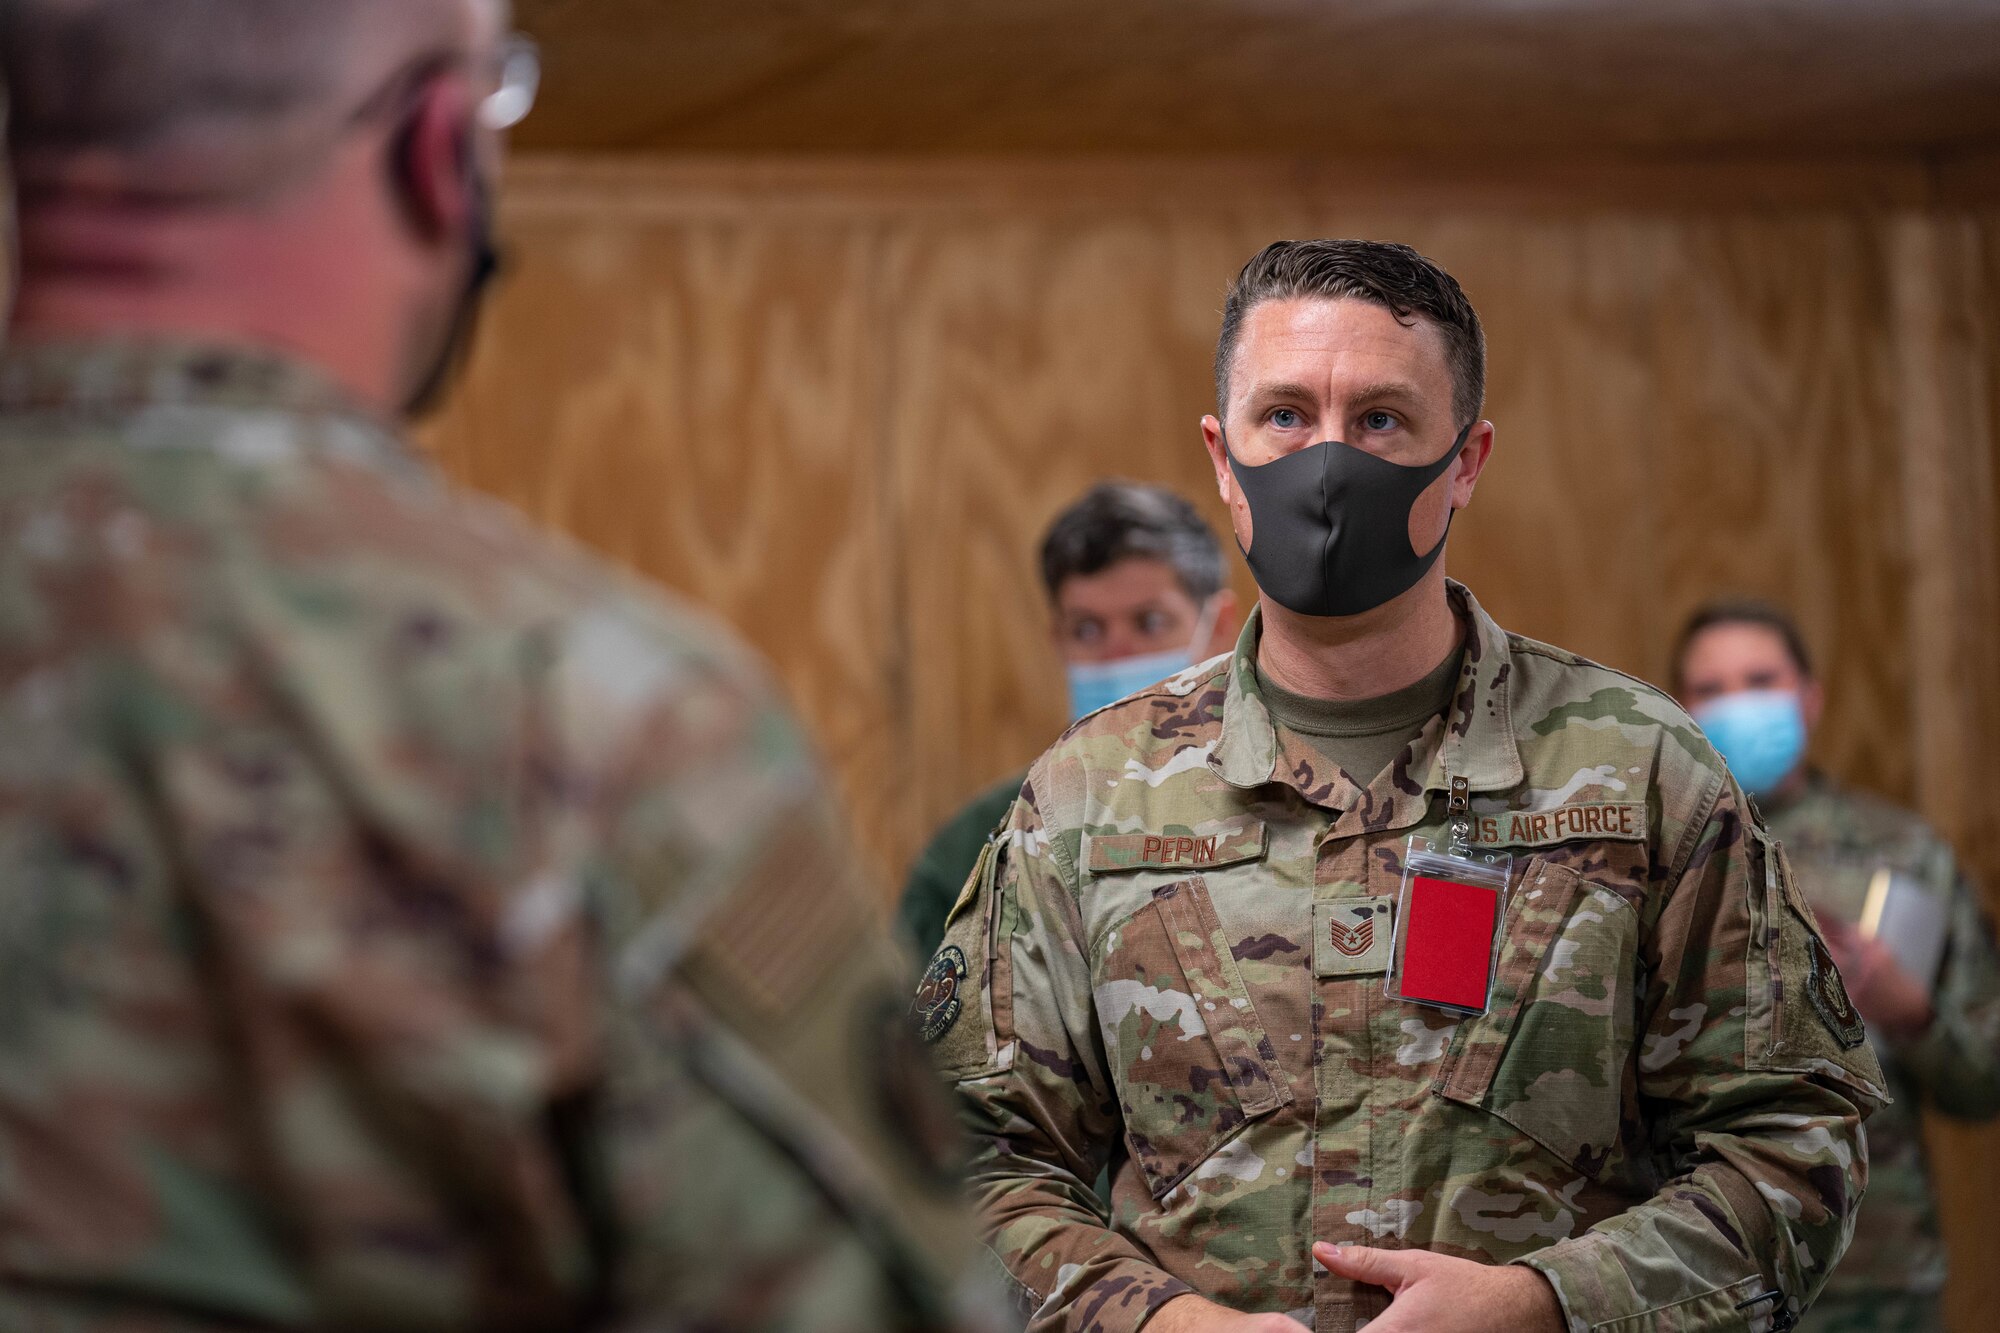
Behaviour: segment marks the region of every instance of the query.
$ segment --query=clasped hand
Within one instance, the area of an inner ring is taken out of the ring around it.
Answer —
[[[1553,1290],[1538,1272],[1521,1266],[1495,1266],[1419,1250],[1390,1250],[1319,1243],[1312,1246],[1313,1255],[1333,1273],[1356,1282],[1383,1287],[1392,1294],[1388,1312],[1369,1323],[1370,1333],[1562,1333],[1565,1321]],[[1284,1315],[1239,1313],[1194,1296],[1182,1296],[1163,1307],[1147,1327],[1155,1333],[1298,1333],[1304,1326]]]

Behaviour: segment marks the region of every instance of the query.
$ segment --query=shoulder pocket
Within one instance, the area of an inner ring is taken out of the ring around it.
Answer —
[[[1751,1069],[1836,1075],[1878,1101],[1883,1097],[1881,1071],[1867,1045],[1865,1026],[1848,993],[1780,844],[1754,822],[1749,828],[1749,899],[1751,935],[1746,964],[1746,1063]]]
[[[1603,1170],[1619,1141],[1637,1019],[1639,912],[1628,897],[1581,879],[1573,869],[1537,858],[1528,864],[1510,897],[1493,1001],[1485,1015],[1461,1023],[1433,1086],[1438,1095],[1478,1108],[1510,1124],[1577,1171],[1594,1177]]]
[[[921,1036],[931,1046],[936,1067],[948,1074],[962,1077],[1010,1068],[1013,1051],[1011,1024],[1011,954],[1003,946],[1008,938],[999,875],[1004,855],[1002,838],[987,841],[958,903],[952,909],[941,946],[923,970],[909,1013]]]
[[[1156,889],[1151,900],[1106,935],[1092,969],[1095,1008],[1120,1097],[1130,1154],[1145,1172],[1152,1196],[1162,1197],[1250,1121],[1291,1101],[1291,1094],[1276,1071],[1277,1062],[1201,879],[1197,876]]]

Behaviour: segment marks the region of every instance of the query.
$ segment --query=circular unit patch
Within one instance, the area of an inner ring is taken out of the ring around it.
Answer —
[[[917,1021],[919,1033],[926,1043],[934,1044],[951,1030],[962,1012],[961,985],[968,974],[967,962],[961,948],[946,944],[933,958],[923,974],[910,1011]]]

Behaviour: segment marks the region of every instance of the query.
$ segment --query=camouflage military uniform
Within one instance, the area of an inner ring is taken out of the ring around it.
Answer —
[[[944,922],[988,839],[1009,813],[1026,775],[1016,773],[977,794],[936,832],[913,865],[897,908],[897,925],[919,958],[928,958],[940,944]]]
[[[954,913],[918,998],[919,1014],[976,1130],[974,1185],[990,1238],[1045,1329],[1127,1330],[1188,1289],[1244,1311],[1286,1312],[1324,1333],[1346,1333],[1382,1310],[1387,1295],[1314,1270],[1311,1241],[1422,1248],[1477,1260],[1531,1263],[1552,1281],[1574,1330],[1785,1328],[1818,1291],[1844,1247],[1866,1171],[1859,1129],[1881,1077],[1809,915],[1721,762],[1677,706],[1634,680],[1503,632],[1452,584],[1469,632],[1456,699],[1370,787],[1316,767],[1313,749],[1275,729],[1256,687],[1257,615],[1235,651],[1085,718],[1034,766],[1015,812]],[[1407,837],[1444,838],[1451,794],[1462,781],[1478,848],[1516,853],[1490,1011],[1469,1019],[1384,998],[1384,971]],[[1109,1154],[1115,1183],[1108,1219],[1086,1184]]]
[[[855,881],[810,758],[755,667],[706,628],[493,505],[464,497],[307,371],[253,356],[140,345],[17,349],[0,362],[0,1325],[15,1330],[835,1328],[933,1327],[957,1250],[952,1192],[913,1144],[951,1124],[949,1102],[906,1024],[902,966]]]
[[[1767,807],[1771,831],[1782,841],[1804,891],[1819,911],[1853,921],[1861,915],[1868,885],[1880,868],[1894,871],[1937,898],[1950,916],[1947,946],[1934,997],[1935,1021],[1923,1037],[1909,1044],[1891,1044],[1870,1033],[1896,1103],[1869,1121],[1870,1185],[1866,1207],[1859,1214],[1853,1243],[1805,1326],[1815,1333],[1924,1333],[1943,1328],[1939,1299],[1946,1265],[1923,1143],[1921,1113],[1926,1107],[1957,1117],[1984,1119],[2000,1113],[2000,970],[1991,929],[1947,845],[1910,813],[1813,775],[1800,797]]]

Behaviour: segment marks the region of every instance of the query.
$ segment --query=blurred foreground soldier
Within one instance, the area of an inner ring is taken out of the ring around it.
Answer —
[[[1324,1332],[1785,1329],[1814,1298],[1844,1248],[1865,1175],[1860,1121],[1879,1100],[1879,1071],[1806,906],[1720,759],[1670,699],[1633,679],[1503,631],[1444,570],[1450,516],[1468,504],[1491,449],[1479,320],[1453,279],[1406,246],[1325,240],[1277,243],[1250,261],[1227,299],[1217,357],[1219,414],[1202,422],[1217,481],[1263,595],[1230,659],[1197,667],[1083,720],[1033,767],[1005,833],[968,886],[917,999],[924,1030],[959,1083],[976,1135],[974,1181],[991,1244],[1035,1303],[1042,1330],[1315,1329]],[[1115,1183],[1108,1217],[1086,1185],[1108,1155]]]
[[[1239,629],[1235,595],[1225,587],[1222,553],[1214,534],[1190,502],[1163,487],[1110,481],[1095,486],[1058,515],[1042,539],[1040,572],[1052,615],[1051,635],[1065,666],[1071,721],[1228,649]],[[938,831],[913,868],[898,910],[902,929],[921,957],[928,957],[941,942],[945,917],[975,865],[983,845],[1006,816],[1027,775],[1017,772],[978,795]]]
[[[1927,1333],[1944,1328],[1940,1305],[1946,1265],[1922,1138],[1922,1109],[1973,1121],[2000,1116],[2000,971],[1991,926],[1949,847],[1913,814],[1837,784],[1806,763],[1806,742],[1825,705],[1801,633],[1783,612],[1758,603],[1723,603],[1698,611],[1682,634],[1674,670],[1677,691],[1769,819],[1814,907],[1884,1068],[1895,1103],[1868,1122],[1871,1185],[1847,1256],[1803,1327],[1821,1333]]]
[[[627,580],[443,484],[389,423],[437,389],[487,270],[487,203],[503,127],[527,109],[532,53],[501,46],[500,8],[473,0],[0,0],[0,52],[15,95],[23,280],[0,380],[0,1329],[907,1329],[941,1325],[940,1280],[955,1264],[958,1216],[939,1166],[950,1106],[905,1024],[899,961],[864,900],[806,747],[744,654]]]

